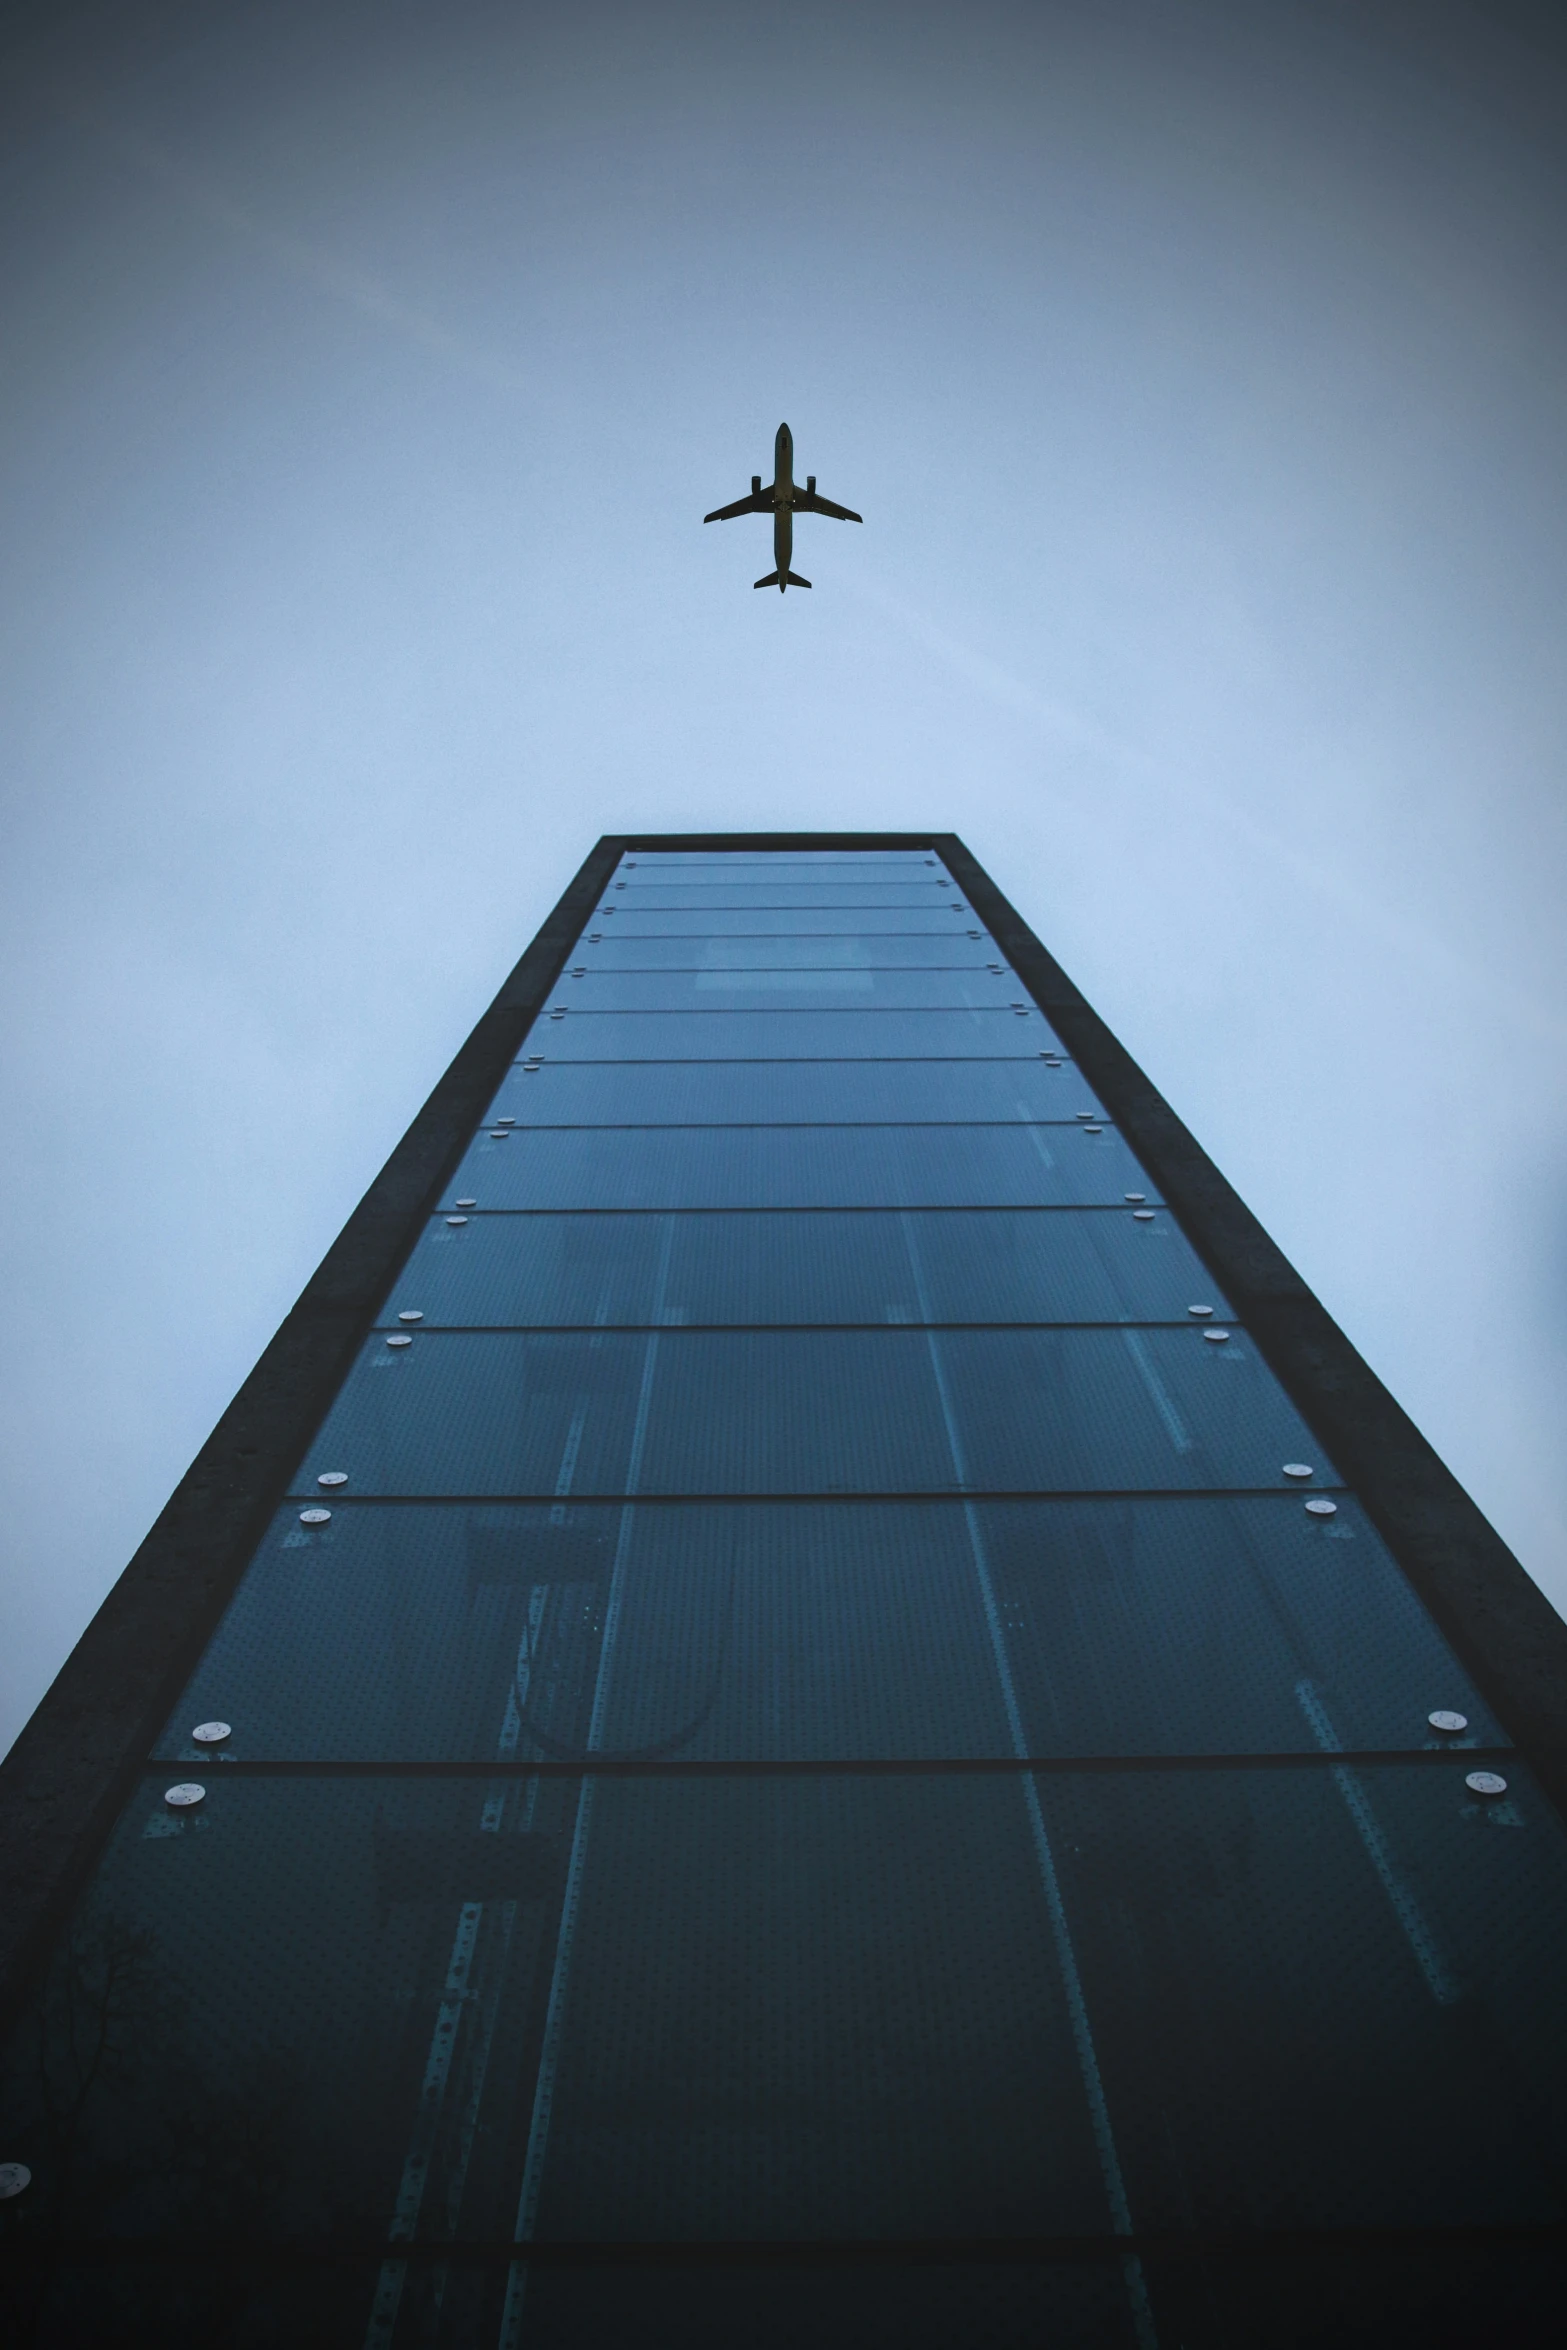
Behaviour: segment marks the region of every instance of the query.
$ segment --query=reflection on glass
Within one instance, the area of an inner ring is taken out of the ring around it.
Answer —
[[[607,924],[597,939],[582,939],[567,960],[566,977],[580,966],[588,974],[613,971],[787,969],[897,971],[984,971],[1002,959],[994,946],[963,931],[884,936],[847,934],[804,936],[792,934],[713,936],[700,932],[689,936],[624,937]]]
[[[862,965],[837,964],[817,968],[711,965],[691,970],[568,970],[550,997],[551,1007],[580,1012],[676,1010],[680,1011],[967,1008],[1009,1011],[1031,1004],[1016,978],[984,968],[878,969]]]
[[[1110,1211],[970,1210],[902,1215],[869,1211],[617,1213],[479,1213],[458,1229],[435,1217],[379,1318],[388,1330],[411,1308],[430,1329],[445,1326],[647,1325],[654,1320],[692,1325],[909,1324],[922,1321],[921,1278],[932,1319],[944,1323],[1187,1321],[1190,1301],[1206,1295],[1223,1321],[1228,1311],[1168,1214],[1140,1224],[1120,1208]],[[528,1149],[521,1142],[508,1161],[528,1173]],[[656,1295],[666,1240],[669,1252],[662,1303]]]
[[[483,1209],[540,1208],[649,1209],[1016,1206],[1113,1208],[1131,1224],[1126,1192],[1152,1196],[1152,1183],[1113,1129],[1084,1134],[1075,1124],[1029,1125],[1018,1122],[990,1126],[690,1127],[597,1130],[557,1127],[496,1138],[488,1130],[460,1166],[445,1204],[472,1197]],[[1064,1101],[1081,1099],[1080,1087],[1062,1071]],[[540,1095],[552,1091],[556,1073],[548,1073]],[[469,1246],[470,1232],[450,1247]]]
[[[1501,1731],[1350,1502],[1329,1531],[1284,1493],[1250,1497],[960,1503],[338,1506],[326,1527],[304,1529],[291,1509],[275,1521],[195,1678],[159,1741],[175,1775],[273,1757],[474,1759],[584,1745],[612,1579],[621,1570],[616,1653],[600,1727],[604,1751],[631,1756],[718,1760],[1002,1756],[1012,1751],[986,1606],[987,1584],[1030,1755],[1319,1752],[1324,1717],[1344,1749],[1436,1747],[1426,1716],[1438,1700],[1470,1717],[1464,1748],[1502,1743]],[[234,1727],[218,1759],[191,1743],[191,1726],[218,1717]]]
[[[676,1124],[855,1122],[1001,1123],[1071,1121],[1079,1111],[1105,1116],[1081,1073],[1069,1062],[1053,1068],[1046,1060],[902,1062],[895,1061],[674,1063],[657,1066],[562,1064],[535,1040],[543,1065],[529,1074],[520,1063],[503,1084],[489,1114],[529,1124],[645,1127]]]
[[[1274,1486],[1280,1461],[1305,1457],[1307,1431],[1248,1343],[1210,1349],[1197,1330],[695,1331],[672,1327],[646,1335],[422,1332],[396,1355],[378,1338],[362,1354],[304,1467],[301,1491],[323,1470],[347,1468],[356,1492],[417,1495],[739,1493],[1168,1490]]]
[[[1025,1060],[1044,1050],[1063,1050],[1037,1009],[1014,1010],[1005,1006],[987,1010],[888,1009],[874,1012],[842,1007],[802,1011],[595,1012],[570,1010],[558,1018],[546,1011],[529,1032],[528,1046],[561,1061],[824,1058],[917,1059],[959,1056]]]

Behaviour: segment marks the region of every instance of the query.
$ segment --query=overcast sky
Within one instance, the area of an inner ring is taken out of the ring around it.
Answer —
[[[1567,1606],[1567,797],[1564,793],[1567,54],[1546,0],[1087,0],[766,6],[483,0],[135,0],[77,10],[0,10],[8,95],[0,128],[0,691],[4,808],[4,1639],[0,1743],[13,1735],[418,1104],[598,833],[626,828],[943,827],[961,833],[1138,1057],[1558,1604]],[[769,464],[781,416],[825,493],[864,512],[864,530],[805,520],[795,542],[812,594],[753,595],[772,558],[766,524],[699,525]]]

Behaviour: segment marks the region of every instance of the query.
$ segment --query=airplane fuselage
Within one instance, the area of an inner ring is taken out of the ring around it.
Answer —
[[[773,485],[775,566],[781,583],[791,567],[793,524],[792,436],[787,424],[780,424],[775,440],[775,476]]]

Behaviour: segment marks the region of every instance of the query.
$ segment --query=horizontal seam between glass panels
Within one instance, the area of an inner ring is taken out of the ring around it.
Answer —
[[[933,1014],[958,1013],[980,1016],[1016,1010],[1012,1004],[931,1004],[919,1005],[816,1005],[805,1007],[758,1006],[741,1008],[715,1005],[607,1007],[597,1010],[567,1007],[576,1019],[697,1018],[733,1019],[737,1017],[787,1019],[806,1017],[871,1017],[892,1020],[919,1019]]]
[[[924,962],[905,964],[853,964],[831,963],[823,965],[796,963],[781,965],[681,965],[664,963],[651,966],[621,964],[604,967],[622,975],[660,975],[734,973],[773,971],[800,973],[824,971],[841,977],[892,971],[941,972],[964,970],[989,971],[988,963],[980,959],[953,965]],[[562,976],[598,975],[569,973]]]
[[[915,1131],[995,1130],[1009,1132],[1066,1129],[1069,1121],[1020,1119],[990,1121],[975,1129],[975,1122],[961,1119],[909,1121],[900,1117],[828,1123],[802,1120],[743,1121],[718,1119],[674,1121],[579,1120],[573,1121],[517,1120],[507,1129],[519,1134],[564,1133],[766,1132]],[[473,1131],[474,1142],[491,1133],[497,1121],[490,1117]],[[1094,1122],[1115,1131],[1114,1121],[1096,1112]],[[574,1066],[606,1066],[610,1064],[570,1064]],[[729,1065],[708,1063],[701,1066]]]
[[[590,1204],[529,1207],[474,1208],[463,1212],[471,1220],[587,1215],[778,1216],[857,1215],[894,1217],[906,1213],[941,1215],[1025,1215],[1056,1216],[1130,1214],[1125,1204],[1109,1202],[1059,1203],[1004,1203],[974,1201],[925,1205],[852,1203],[770,1206],[762,1203],[653,1207],[598,1207]],[[431,1221],[445,1221],[447,1210],[432,1211]],[[1150,1200],[1155,1211],[1172,1214],[1160,1201]]]
[[[1276,1486],[1130,1487],[993,1488],[953,1483],[913,1490],[832,1487],[753,1491],[704,1488],[669,1492],[615,1489],[604,1492],[573,1491],[563,1498],[555,1489],[465,1492],[332,1494],[332,1510],[379,1508],[488,1508],[545,1504],[570,1508],[665,1507],[708,1503],[725,1506],[794,1503],[939,1503],[973,1501],[1158,1501],[1269,1498],[1284,1501],[1301,1497]],[[320,1500],[310,1487],[301,1485],[284,1496],[283,1508],[303,1499]],[[1350,1489],[1324,1471],[1318,1489],[1349,1495]],[[678,1335],[678,1329],[663,1329],[659,1335]]]
[[[659,938],[853,938],[951,938],[951,931],[660,931]],[[688,909],[674,905],[659,907],[644,907],[645,914],[684,914]],[[834,906],[810,907],[804,905],[793,909],[796,914],[833,914]],[[744,914],[766,914],[768,907],[728,907],[728,912]],[[592,927],[578,932],[578,945],[594,946]],[[901,905],[884,905],[878,910],[884,914],[903,914]],[[619,907],[606,907],[604,914],[594,914],[593,921],[605,921]],[[973,907],[963,907],[963,912],[973,915]],[[981,931],[982,938],[989,938],[989,931]]]
[[[1319,1748],[1241,1753],[1060,1756],[896,1757],[640,1759],[590,1755],[570,1761],[351,1758],[226,1760],[221,1763],[221,1780],[356,1778],[471,1780],[604,1777],[699,1781],[733,1778],[998,1777],[1173,1773],[1260,1770],[1475,1767],[1480,1762],[1525,1760],[1510,1746],[1379,1748],[1326,1752]],[[151,1758],[141,1768],[144,1777],[190,1766],[190,1755]]]
[[[543,1057],[550,1067],[644,1068],[671,1067],[675,1068],[830,1066],[861,1069],[875,1066],[926,1067],[1029,1066],[1038,1061],[1039,1053],[1002,1056],[998,1054],[901,1055],[891,1054],[844,1056],[803,1054],[700,1056],[606,1056],[588,1060],[559,1049]]]
[[[1184,2234],[1103,2233],[1049,2236],[760,2239],[539,2239],[436,2237],[104,2237],[12,2238],[3,2263],[10,2271],[47,2272],[67,2264],[134,2268],[143,2263],[204,2272],[233,2267],[253,2277],[274,2267],[320,2269],[352,2263],[375,2269],[383,2263],[565,2270],[598,2267],[705,2269],[710,2268],[1025,2266],[1231,2256],[1249,2265],[1311,2253],[1471,2249],[1492,2251],[1567,2248],[1567,2226],[1557,2222],[1532,2224],[1444,2222],[1423,2225],[1240,2231],[1193,2230]]]
[[[879,1338],[905,1330],[1006,1330],[1008,1336],[1029,1330],[1192,1330],[1189,1321],[1033,1321],[908,1321],[904,1323],[824,1323],[587,1323],[432,1323],[427,1315],[419,1337],[529,1337],[533,1331],[550,1332],[550,1337],[596,1337],[604,1329],[644,1338],[651,1329],[664,1337],[763,1337],[779,1330],[806,1332],[825,1329],[851,1337],[864,1337],[867,1329]],[[1239,1329],[1239,1324],[1214,1320],[1203,1324],[1203,1330]],[[377,1323],[372,1336],[393,1325]]]

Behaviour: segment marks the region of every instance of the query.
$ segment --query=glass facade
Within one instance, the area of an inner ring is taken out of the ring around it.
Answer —
[[[411,1246],[56,1943],[0,2072],[0,2157],[30,2174],[0,2205],[4,2308],[16,2341],[580,2350],[677,2344],[1217,2350],[1234,2343],[1553,2341],[1565,2283],[1567,1845],[1560,1820],[1171,1210],[940,859],[919,849],[628,852],[609,877],[507,1075]]]

